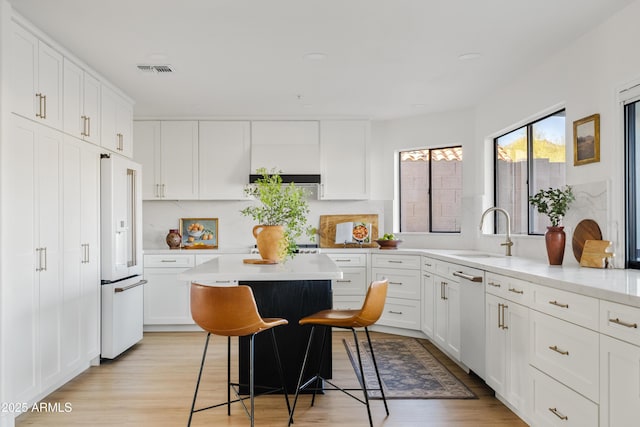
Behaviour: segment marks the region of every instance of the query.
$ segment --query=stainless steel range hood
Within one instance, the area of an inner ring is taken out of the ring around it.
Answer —
[[[318,174],[279,174],[284,184],[294,183],[295,187],[301,187],[307,190],[309,200],[310,199],[318,199],[320,193],[319,189],[321,182],[321,176]],[[259,174],[250,174],[249,179],[249,183],[253,185],[256,181],[263,176]]]

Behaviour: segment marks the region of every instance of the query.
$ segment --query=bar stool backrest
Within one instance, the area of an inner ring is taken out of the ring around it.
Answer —
[[[388,284],[388,280],[383,280],[381,281],[375,281],[371,283],[368,290],[362,307],[356,316],[354,322],[356,327],[366,327],[372,325],[381,317],[384,307],[386,299]]]
[[[259,314],[252,290],[249,286],[209,286],[192,283],[190,291],[191,300],[190,305],[193,320],[206,331],[216,335],[225,336],[244,336],[254,334],[265,328],[265,323]]]

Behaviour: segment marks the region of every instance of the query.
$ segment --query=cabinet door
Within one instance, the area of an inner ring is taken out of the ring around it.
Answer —
[[[133,123],[133,109],[130,103],[121,97],[119,95],[116,100],[116,133],[120,140],[120,153],[129,158],[133,158],[133,147],[134,147],[132,123]]]
[[[120,139],[118,135],[117,124],[117,94],[108,87],[103,85],[101,88],[101,117],[100,140],[101,146],[113,152],[121,152],[120,147]]]
[[[63,108],[63,131],[78,138],[83,138],[85,131],[83,93],[83,70],[79,67],[65,58],[64,63],[63,91],[64,95]]]
[[[62,55],[44,43],[39,41],[38,66],[38,91],[44,99],[42,101],[42,108],[39,119],[51,126],[57,129],[62,129],[62,114],[63,60]]]
[[[100,110],[101,103],[100,99],[101,87],[100,81],[96,78],[85,72],[83,74],[83,106],[84,114],[87,119],[86,134],[84,137],[85,140],[98,145],[100,144],[100,127],[101,123]]]
[[[446,298],[445,286],[446,280],[438,276],[434,276],[435,296],[435,316],[434,339],[437,344],[443,349],[446,347],[448,334],[448,301]]]
[[[506,331],[503,327],[503,305],[506,301],[491,294],[486,294],[485,298],[486,302],[485,317],[486,315],[486,357],[485,380],[487,384],[499,395],[504,396],[506,391]]]
[[[36,95],[38,91],[37,72],[38,50],[38,41],[36,37],[24,29],[16,23],[12,21],[12,39],[11,37],[12,50],[11,61],[9,62],[11,69],[11,84],[7,86],[11,89],[12,96],[11,99],[11,111],[24,117],[35,120],[38,106]]]
[[[430,273],[423,273],[422,278],[422,303],[421,328],[422,332],[430,338],[433,338],[435,317],[435,287],[434,276]]]
[[[640,417],[640,347],[600,334],[600,427],[636,426]]]
[[[256,169],[263,167],[269,170],[273,168],[287,174],[320,174],[319,147],[319,125],[317,121],[286,121],[251,121],[251,172],[255,173]]]
[[[198,161],[199,183],[199,198],[207,200],[234,200],[245,199],[244,189],[251,171],[250,166],[250,129],[249,122],[241,121],[199,121],[199,150]]]
[[[194,121],[162,121],[161,126],[160,138],[161,142],[161,164],[160,171],[163,188],[163,198],[177,200],[193,200],[198,198],[198,123]]]
[[[449,281],[445,287],[446,299],[448,304],[447,311],[447,322],[448,326],[447,331],[447,346],[446,348],[450,355],[456,360],[460,360],[460,333],[461,329],[460,318],[460,283]]]
[[[177,275],[187,270],[178,268],[146,268],[144,271],[144,277],[149,282],[145,285],[144,296],[144,324],[149,325],[170,324],[174,325],[185,324],[194,324],[190,314],[189,281],[177,281]]]
[[[528,402],[530,402],[529,371],[529,311],[528,307],[512,302],[504,301],[506,305],[505,310],[504,321],[506,333],[505,352],[506,358],[505,362],[506,366],[506,394],[502,396],[517,410],[520,416],[527,420],[529,415],[528,412]]]
[[[160,121],[136,121],[134,124],[134,138],[136,142],[134,148],[134,160],[142,165],[142,196],[143,200],[156,200],[161,198],[160,165]]]
[[[368,199],[369,195],[368,181],[369,149],[369,121],[360,121],[334,120],[336,121],[322,121],[320,125],[320,149],[322,184],[322,198],[327,200],[336,199]]]

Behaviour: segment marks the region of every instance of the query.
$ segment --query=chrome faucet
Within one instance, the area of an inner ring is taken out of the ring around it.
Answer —
[[[500,212],[504,214],[506,218],[506,240],[503,244],[502,242],[501,245],[506,247],[506,256],[511,256],[511,248],[513,244],[510,237],[510,230],[511,226],[510,222],[510,216],[508,212],[504,209],[496,207],[490,207],[483,212],[480,222],[479,226],[480,230],[482,230],[484,219],[487,213],[494,211]]]

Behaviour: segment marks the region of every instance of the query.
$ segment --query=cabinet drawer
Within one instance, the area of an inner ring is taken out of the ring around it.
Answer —
[[[418,301],[393,298],[388,297],[386,301],[382,316],[378,321],[377,324],[415,330],[420,330],[420,302]]]
[[[419,255],[392,255],[372,254],[372,267],[395,268],[420,269],[421,260]]]
[[[599,402],[599,355],[597,350],[599,346],[599,334],[595,332],[555,318],[535,311],[530,311],[530,332],[531,336],[530,355],[530,363],[537,368],[580,393],[595,402]]]
[[[422,270],[426,272],[436,273],[436,263],[439,262],[434,259],[422,256]]]
[[[387,295],[390,297],[420,300],[421,294],[421,274],[419,270],[404,270],[378,269],[374,268],[372,271],[373,279],[376,281],[382,280],[386,278],[388,281],[388,291]]]
[[[176,268],[193,267],[195,262],[194,255],[187,255],[169,254],[165,255],[156,254],[152,255],[144,255],[144,266],[147,267],[172,268]]]
[[[518,279],[487,272],[486,275],[485,288],[486,292],[503,298],[526,306],[530,305],[532,298],[531,283]]]
[[[594,298],[535,284],[532,284],[532,297],[531,308],[559,318],[594,330],[598,330],[599,305],[599,300]]]
[[[621,304],[600,300],[600,332],[613,337],[636,345],[640,345],[640,332],[638,328],[640,324],[640,308],[628,306]]]
[[[334,279],[332,283],[333,295],[341,295],[364,296],[367,288],[366,277],[366,268],[362,267],[355,268],[345,268],[342,270],[343,274],[343,279]]]
[[[340,310],[358,310],[361,308],[364,301],[364,296],[350,296],[336,295],[334,292],[333,303],[333,309]]]
[[[328,253],[326,255],[334,261],[338,266],[343,267],[367,267],[367,254],[363,253],[356,254]]]
[[[530,368],[532,385],[531,425],[542,426],[591,427],[598,427],[598,406],[594,403],[534,368]]]

